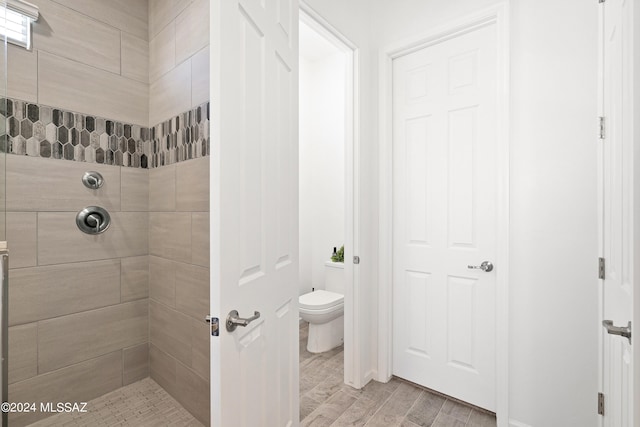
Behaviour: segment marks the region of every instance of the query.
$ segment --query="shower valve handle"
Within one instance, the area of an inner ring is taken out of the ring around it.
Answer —
[[[100,232],[101,221],[101,217],[99,215],[95,214],[92,214],[87,217],[87,224],[90,225],[88,221],[90,220],[96,223],[95,230],[97,233]]]

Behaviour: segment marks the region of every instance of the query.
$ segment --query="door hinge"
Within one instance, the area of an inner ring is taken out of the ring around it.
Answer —
[[[599,118],[599,139],[605,139],[605,117],[601,116]]]
[[[210,316],[210,315],[205,316],[205,321],[210,324],[211,328],[211,335],[214,336],[219,336],[219,318]]]
[[[598,414],[600,415],[604,415],[605,411],[605,398],[603,393],[598,393]]]
[[[604,0],[598,0],[599,3],[603,3],[606,1]]]
[[[353,256],[353,263],[355,264],[359,264],[360,262],[360,257],[358,256]]]
[[[599,279],[605,279],[605,259],[601,257],[599,258],[598,259],[598,275]]]

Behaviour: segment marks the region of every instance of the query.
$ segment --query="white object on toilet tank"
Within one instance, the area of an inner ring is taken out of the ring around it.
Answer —
[[[325,264],[325,290],[342,294],[345,295],[345,284],[344,263],[340,262],[327,261]]]

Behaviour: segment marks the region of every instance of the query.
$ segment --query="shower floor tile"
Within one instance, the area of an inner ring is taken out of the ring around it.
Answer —
[[[164,426],[187,427],[204,427],[194,417],[152,379],[146,378],[88,402],[86,413],[58,414],[30,425],[30,427],[86,426],[101,426],[109,427],[122,426],[149,427]]]

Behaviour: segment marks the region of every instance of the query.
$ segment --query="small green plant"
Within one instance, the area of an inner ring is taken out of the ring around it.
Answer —
[[[340,247],[340,248],[337,252],[332,255],[331,260],[334,262],[339,262],[344,263],[344,245]]]

